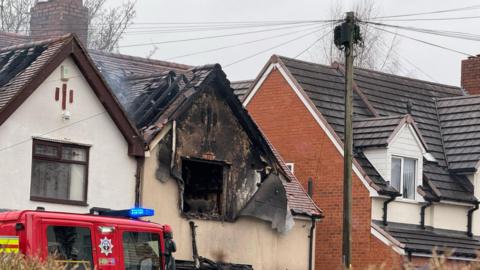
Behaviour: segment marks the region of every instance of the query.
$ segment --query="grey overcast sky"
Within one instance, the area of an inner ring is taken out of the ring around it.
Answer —
[[[160,25],[151,23],[177,23],[210,22],[323,20],[330,19],[332,6],[342,6],[344,11],[349,11],[358,0],[249,0],[137,0],[137,17],[120,44],[120,53],[145,57],[156,47],[152,45],[133,47],[128,46],[133,44],[150,43],[260,30],[265,28],[245,28],[216,31],[166,33],[159,30]],[[152,58],[193,65],[201,65],[220,62],[230,80],[253,79],[272,54],[277,54],[293,57],[308,47],[326,31],[317,32],[303,37],[311,27],[306,26],[302,28],[293,28],[267,32],[185,42],[158,44]],[[454,85],[460,85],[460,63],[466,56],[403,38],[397,37],[395,50],[399,56],[400,65],[396,73],[427,80]],[[388,16],[457,8],[480,4],[480,0],[375,0],[377,16]],[[474,19],[434,21],[387,22],[391,24],[441,30],[454,31],[480,35],[480,18]],[[474,55],[480,54],[480,41],[472,41],[403,31],[399,33]],[[480,8],[463,11],[426,15],[407,18],[443,18],[480,16]],[[321,41],[298,59],[321,62],[328,65],[321,57]],[[172,58],[181,55],[267,38],[273,36],[278,37],[262,41],[180,58]],[[247,60],[228,66],[231,63],[256,53],[260,54]],[[267,50],[274,46],[293,40],[293,41],[275,49]],[[118,5],[120,1],[110,0],[109,5]],[[393,36],[385,33],[386,40],[391,40]],[[327,39],[333,39],[333,35],[328,35]]]

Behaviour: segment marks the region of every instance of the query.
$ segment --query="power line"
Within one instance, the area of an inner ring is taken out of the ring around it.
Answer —
[[[302,55],[307,51],[309,50],[317,43],[325,37],[331,33],[332,33],[333,29],[329,31],[320,37],[311,44],[306,48],[299,53],[293,58],[296,59]]]
[[[480,41],[480,35],[473,34],[469,33],[459,32],[455,31],[437,30],[430,29],[420,28],[405,26],[393,25],[381,23],[373,22],[362,22],[364,23],[368,23],[374,25],[393,28],[410,31],[423,33],[441,36],[462,39],[476,41]]]
[[[373,19],[382,19],[389,18],[408,17],[413,16],[426,15],[444,13],[454,12],[468,10],[480,9],[480,5],[471,5],[473,6],[469,6],[458,8],[442,10],[439,10],[427,12],[414,13],[406,14],[393,15],[389,16],[385,16],[370,18]]]
[[[171,40],[158,42],[142,43],[119,46],[119,48],[136,47],[142,46],[155,45],[171,43],[194,41],[209,39],[226,37],[244,35],[266,32],[295,28],[301,27],[302,26],[294,25],[296,26],[291,26],[283,27],[272,29],[268,29],[252,31],[243,32],[228,34],[217,35],[192,38],[185,39]],[[310,25],[317,24],[315,23],[311,23]]]
[[[480,18],[480,16],[466,16],[462,17],[455,17],[437,18],[418,18],[400,19],[391,19],[381,20],[384,21],[396,21],[400,22],[405,21],[405,22],[414,21],[442,21],[459,20],[478,19]]]
[[[229,48],[231,48],[263,41],[294,34],[301,32],[306,31],[313,29],[316,29],[320,26],[314,26],[316,27],[312,27],[305,29],[301,30],[297,30],[268,37],[249,41],[235,44],[231,45],[224,46],[206,50],[199,51],[191,53],[176,56],[164,59],[167,60],[167,61],[180,58],[207,53]],[[324,27],[329,24],[326,24],[319,27]]]
[[[125,33],[131,35],[137,34],[154,33],[176,33],[195,32],[218,31],[231,30],[235,29],[256,28],[265,28],[283,25],[299,25],[297,26],[312,25],[312,21],[307,23],[289,24],[266,25],[253,25],[229,26],[214,27],[188,28],[165,29],[157,29],[153,28],[148,30],[132,31],[127,30]]]
[[[282,43],[278,44],[274,46],[258,52],[254,54],[242,58],[228,64],[224,66],[226,68],[256,56],[258,55],[272,50],[288,44],[298,40],[312,34],[321,30],[322,29],[318,29],[308,33],[298,36],[293,39],[288,40]]]
[[[98,113],[85,118],[79,120],[74,122],[72,122],[67,125],[57,128],[53,129],[39,135],[37,136],[41,137],[60,130],[73,126],[77,124],[91,119],[97,117],[106,113],[106,111],[104,111],[99,113]],[[32,139],[30,136],[30,138],[23,140],[20,141],[16,143],[0,148],[0,152],[14,147],[30,141]]]
[[[474,56],[471,54],[467,53],[453,49],[440,45],[435,44],[433,43],[418,39],[405,35],[399,33],[395,33],[391,31],[375,26],[372,25],[372,28],[392,34],[393,34],[409,39],[422,43],[439,48],[453,52],[467,56]]]
[[[390,51],[394,54],[399,58],[399,60],[403,60],[404,62],[408,64],[421,73],[426,77],[431,80],[438,83],[438,81],[434,78],[419,67],[409,60],[404,56],[397,52],[395,48],[392,47],[387,45],[384,41],[380,39],[380,42],[382,42],[382,45],[389,47],[390,47]],[[381,50],[387,55],[386,50],[385,52],[381,46],[379,47],[377,47]],[[400,61],[399,61],[399,65],[402,67],[404,67],[401,63]],[[408,71],[406,68],[404,69]]]

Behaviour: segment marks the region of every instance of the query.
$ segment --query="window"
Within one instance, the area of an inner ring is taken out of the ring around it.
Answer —
[[[88,165],[88,147],[62,143],[33,140],[33,147],[32,168],[31,189],[31,200],[73,204],[86,204],[86,193]]]
[[[93,269],[92,248],[91,234],[90,229],[81,227],[52,226],[48,226],[47,231],[48,251],[50,256],[52,256],[58,261],[66,263],[68,269],[76,269],[80,270]]]
[[[294,163],[285,163],[287,167],[290,171],[293,175],[294,173]]]
[[[125,270],[160,270],[161,263],[160,250],[160,238],[158,234],[145,232],[123,232],[123,242],[124,258]]]
[[[183,159],[182,162],[182,175],[185,185],[183,200],[183,211],[186,213],[211,214],[221,214],[222,206],[223,182],[224,168],[224,164],[212,161],[195,160]]]
[[[416,182],[415,184],[416,172],[416,159],[401,157],[393,157],[391,167],[391,185],[402,193],[403,198],[411,199],[415,199],[415,190]]]

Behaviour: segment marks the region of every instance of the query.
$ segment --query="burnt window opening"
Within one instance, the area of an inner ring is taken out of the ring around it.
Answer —
[[[222,215],[222,205],[223,183],[225,165],[221,163],[201,160],[182,159],[182,176],[185,185],[183,197],[183,212],[186,213],[199,214],[218,215]]]

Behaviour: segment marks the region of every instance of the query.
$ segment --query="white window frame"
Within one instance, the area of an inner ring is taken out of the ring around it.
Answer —
[[[416,158],[404,156],[394,155],[392,155],[390,161],[390,165],[391,169],[390,170],[390,179],[389,183],[391,186],[392,182],[392,169],[393,159],[396,158],[401,160],[400,175],[401,176],[400,183],[400,189],[399,191],[402,195],[399,199],[407,201],[416,201],[417,199],[416,188],[418,185],[417,181],[418,175],[418,159]],[[407,198],[403,196],[404,176],[404,160],[407,159],[411,159],[415,161],[415,165],[414,172],[415,173],[414,178],[414,183],[413,198]]]
[[[293,175],[294,173],[294,163],[285,163],[285,164],[288,168]]]

